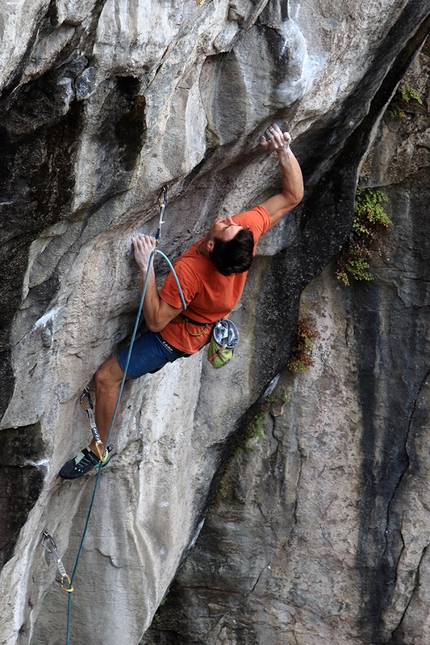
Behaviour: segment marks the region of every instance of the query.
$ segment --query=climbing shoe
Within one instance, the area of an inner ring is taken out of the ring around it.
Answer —
[[[97,455],[92,452],[89,448],[85,448],[80,452],[78,453],[76,457],[66,462],[60,471],[59,476],[64,479],[76,479],[86,474],[99,465],[101,461]],[[102,462],[102,467],[108,463],[111,457],[111,453],[113,449],[113,445],[109,445],[107,448],[108,455],[106,461]]]

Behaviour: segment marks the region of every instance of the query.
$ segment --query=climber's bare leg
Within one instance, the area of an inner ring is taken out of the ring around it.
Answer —
[[[95,375],[96,397],[96,410],[95,414],[96,424],[100,435],[101,441],[105,444],[107,437],[118,396],[122,379],[124,373],[116,357],[113,357],[102,365]],[[90,449],[97,454],[95,446],[94,438],[90,445]],[[118,406],[117,417],[120,410],[120,406]]]

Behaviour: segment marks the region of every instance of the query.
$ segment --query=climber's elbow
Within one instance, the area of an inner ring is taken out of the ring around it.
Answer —
[[[180,314],[183,309],[181,308],[174,308],[160,298],[158,304],[158,306],[149,311],[144,311],[147,325],[150,331],[157,333],[163,330],[170,321]]]
[[[160,322],[152,321],[150,321],[146,320],[148,328],[151,332],[156,333],[160,332],[165,327],[167,323],[164,324]]]

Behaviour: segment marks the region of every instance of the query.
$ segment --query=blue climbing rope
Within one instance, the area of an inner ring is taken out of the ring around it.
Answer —
[[[132,351],[138,329],[148,282],[150,271],[155,253],[160,254],[167,262],[174,276],[180,295],[184,310],[187,308],[180,283],[176,273],[170,260],[163,252],[158,249],[154,249],[151,253],[143,287],[137,315],[131,339],[123,376],[107,436],[104,446],[103,457],[104,458],[106,450],[116,417],[124,387]],[[85,524],[73,570],[69,583],[69,588],[64,591],[73,591],[73,583],[76,573],[89,523],[100,478],[103,464],[101,460],[97,468],[98,470],[90,503]],[[72,593],[68,593],[68,607],[67,618],[66,645],[70,645],[71,602]]]

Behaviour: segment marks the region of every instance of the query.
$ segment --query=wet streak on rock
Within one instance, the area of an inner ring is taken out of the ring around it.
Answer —
[[[374,285],[366,288],[354,286],[352,296],[355,312],[354,316],[359,370],[358,387],[363,419],[362,454],[362,492],[360,512],[361,516],[359,544],[356,560],[361,579],[362,591],[361,629],[366,638],[379,642],[379,626],[380,616],[396,571],[384,554],[386,545],[385,534],[386,524],[380,520],[387,517],[388,506],[408,459],[405,450],[405,425],[395,428],[390,427],[388,414],[400,418],[392,409],[392,393],[383,390],[383,371],[391,372],[389,356],[385,355],[386,351],[380,322],[378,288]]]
[[[140,81],[132,77],[121,77],[116,79],[114,86],[109,92],[103,106],[103,117],[100,123],[97,134],[99,144],[98,167],[96,171],[96,195],[98,199],[105,198],[128,188],[131,173],[135,166],[141,149],[145,142],[146,136],[145,111],[145,98],[139,94]]]
[[[247,90],[241,72],[239,63],[234,52],[223,53],[208,57],[205,62],[202,74],[205,87],[211,87],[210,100],[207,109],[210,115],[210,121],[213,125],[208,127],[208,137],[211,145],[219,144],[219,138],[221,143],[230,142],[242,134],[246,129],[247,117]],[[216,140],[212,140],[215,132],[217,133]]]

